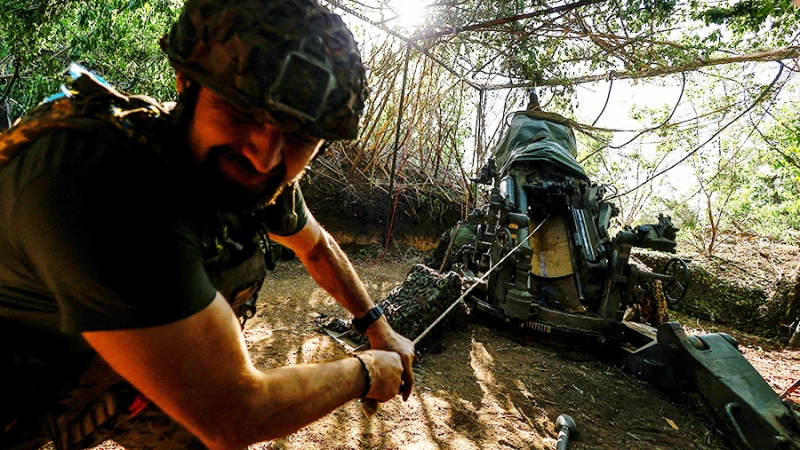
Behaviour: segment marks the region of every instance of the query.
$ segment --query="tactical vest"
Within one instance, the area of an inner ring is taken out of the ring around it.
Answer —
[[[52,132],[69,131],[89,134],[100,139],[117,140],[121,137],[134,140],[159,155],[166,142],[165,137],[171,135],[173,123],[170,109],[145,96],[127,96],[114,89],[103,79],[73,63],[68,71],[72,81],[70,90],[62,85],[62,92],[51,97],[16,121],[12,127],[0,134],[0,169],[38,139]],[[266,233],[270,226],[243,219],[236,215],[219,213],[217,223],[207,225],[208,233],[203,240],[203,254],[206,271],[212,284],[230,302],[242,325],[255,314],[255,303],[268,267],[273,268],[271,253],[264,252],[270,246]],[[274,218],[280,221],[291,221],[293,211],[283,212],[289,218]]]
[[[101,78],[73,63],[69,72],[73,80],[70,91],[62,85],[62,92],[52,96],[17,120],[12,127],[0,134],[0,167],[6,164],[29,145],[44,135],[58,131],[72,131],[90,134],[99,138],[120,139],[120,133],[129,138],[153,147],[155,151],[160,152],[159,141],[168,133],[171,126],[171,120],[168,109],[146,96],[126,96],[112,88]]]

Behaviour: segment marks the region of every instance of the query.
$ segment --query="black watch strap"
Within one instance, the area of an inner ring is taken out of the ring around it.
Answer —
[[[367,312],[367,314],[360,318],[353,318],[351,322],[353,329],[357,332],[362,335],[366,334],[368,327],[381,317],[384,313],[381,307],[376,305],[376,306]]]

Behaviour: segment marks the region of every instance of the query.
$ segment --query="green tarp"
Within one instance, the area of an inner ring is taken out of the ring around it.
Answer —
[[[478,223],[462,222],[460,227],[458,226],[451,228],[450,233],[450,237],[453,241],[452,247],[454,251],[460,248],[461,246],[469,244],[475,244],[477,237],[477,231]],[[454,236],[456,230],[458,230],[458,234]]]
[[[501,179],[507,173],[513,163],[520,162],[548,162],[558,167],[569,175],[589,180],[587,175],[577,161],[576,139],[567,119],[557,114],[538,111],[522,111],[514,114],[509,130],[502,141],[494,147],[493,152]]]

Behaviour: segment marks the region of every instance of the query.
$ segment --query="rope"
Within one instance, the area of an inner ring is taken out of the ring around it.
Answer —
[[[519,244],[511,250],[496,263],[492,266],[476,281],[445,311],[427,328],[418,336],[414,339],[413,343],[416,345],[458,304],[477,286],[483,282],[488,276],[488,275],[498,267],[518,249],[523,245],[528,242],[529,238],[535,234],[549,218],[549,214],[525,239],[521,239]]]

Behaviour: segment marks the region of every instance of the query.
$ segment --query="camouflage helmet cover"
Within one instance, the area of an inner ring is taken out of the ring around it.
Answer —
[[[175,70],[184,73],[232,103],[256,113],[266,111],[271,118],[291,129],[302,129],[309,134],[327,139],[351,139],[357,136],[359,117],[363,112],[367,91],[364,67],[354,38],[340,17],[317,4],[315,0],[188,0],[179,18],[161,44]]]

